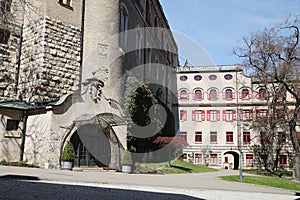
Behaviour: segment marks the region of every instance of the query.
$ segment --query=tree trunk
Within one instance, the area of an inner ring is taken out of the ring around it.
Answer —
[[[296,153],[295,156],[295,160],[294,169],[293,178],[298,181],[300,181],[300,153]]]

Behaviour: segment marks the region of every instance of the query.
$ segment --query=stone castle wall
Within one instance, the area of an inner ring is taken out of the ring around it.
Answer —
[[[47,17],[44,17],[35,23],[29,25],[24,28],[21,66],[20,77],[19,94],[21,98],[31,102],[52,100],[60,97],[65,94],[74,92],[78,89],[80,66],[80,29],[76,27]]]
[[[12,27],[8,29],[10,31],[10,35],[9,39],[8,44],[1,44],[0,42],[0,101],[5,100],[11,99],[15,99],[16,98],[15,87],[16,89],[17,63],[17,57],[19,38],[19,29],[15,27]]]

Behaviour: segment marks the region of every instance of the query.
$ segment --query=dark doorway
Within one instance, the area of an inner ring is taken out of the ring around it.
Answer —
[[[75,167],[107,167],[110,162],[110,144],[108,139],[104,133],[98,125],[87,124],[81,127],[71,136],[71,141],[74,146],[76,153],[76,158],[74,164]]]
[[[227,151],[229,152],[225,152],[224,155],[231,154],[229,155],[233,155],[234,159],[233,169],[236,170],[240,169],[239,168],[239,154],[233,151]]]

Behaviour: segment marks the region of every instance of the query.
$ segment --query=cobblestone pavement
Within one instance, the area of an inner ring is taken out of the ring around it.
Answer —
[[[146,199],[144,200],[161,199],[188,199],[229,199],[233,200],[238,199],[252,199],[250,200],[261,199],[280,200],[297,199],[294,191],[283,190],[247,184],[226,182],[219,180],[217,177],[221,175],[235,174],[236,172],[221,171],[213,173],[174,175],[151,175],[127,174],[112,172],[78,172],[54,170],[36,169],[9,167],[0,166],[0,199],[20,199],[24,200],[29,199],[91,199]],[[191,184],[186,184],[188,179]]]

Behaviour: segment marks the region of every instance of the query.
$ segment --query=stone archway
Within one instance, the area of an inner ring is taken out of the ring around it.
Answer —
[[[230,155],[234,156],[233,157],[233,168],[234,170],[238,170],[239,168],[239,154],[237,152],[233,151],[228,151],[224,153],[224,156],[229,154]]]
[[[108,167],[110,163],[111,159],[111,147],[109,139],[98,124],[86,124],[79,127],[70,139],[73,144],[75,148],[76,153],[76,157],[74,165],[77,167]]]
[[[92,117],[86,118],[74,122],[70,129],[66,134],[63,139],[61,147],[61,152],[66,141],[71,140],[77,151],[78,156],[80,156],[79,151],[81,151],[86,156],[90,156],[86,159],[83,154],[80,164],[80,160],[77,160],[77,166],[84,167],[108,167],[112,169],[120,170],[120,157],[121,153],[126,145],[123,140],[126,140],[126,126],[124,126],[124,123],[121,118],[113,114],[109,113],[102,113]],[[80,159],[79,157],[76,159]]]

